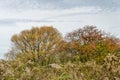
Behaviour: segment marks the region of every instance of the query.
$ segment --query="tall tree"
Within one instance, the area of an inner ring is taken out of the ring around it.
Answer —
[[[47,54],[49,54],[54,51],[58,48],[61,40],[62,40],[62,36],[61,35],[57,29],[50,26],[46,26],[42,27],[39,27],[41,28],[35,27],[30,30],[25,30],[20,33],[21,34],[16,34],[12,36],[11,40],[13,45],[12,47],[15,51],[15,53],[19,55],[20,54],[24,55],[22,54],[24,54],[29,58],[33,59],[40,58],[40,56]]]
[[[64,50],[68,52],[68,53],[72,53],[75,54],[75,53],[79,54],[80,57],[86,59],[84,58],[88,59],[92,57],[93,59],[93,57],[96,58],[100,57],[102,55],[103,58],[103,54],[105,56],[110,53],[113,53],[119,50],[120,50],[120,40],[102,31],[98,29],[94,26],[85,26],[85,27],[75,30],[67,34],[65,38],[66,42],[66,44],[65,42],[66,46],[64,46]]]
[[[69,44],[70,45],[71,43],[71,48],[76,49],[74,50],[79,52],[79,49],[81,52],[81,48],[86,45],[90,45],[92,46],[90,47],[95,47],[90,44],[93,44],[94,46],[94,44],[99,42],[104,39],[104,35],[103,35],[102,31],[98,30],[95,26],[85,26],[85,27],[75,30],[74,31],[67,34],[65,38],[66,40]]]

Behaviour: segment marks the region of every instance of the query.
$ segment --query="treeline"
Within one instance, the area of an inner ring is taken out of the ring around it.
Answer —
[[[69,33],[63,38],[61,34],[57,29],[50,26],[45,26],[43,27],[35,27],[30,30],[25,30],[18,34],[13,35],[11,39],[12,43],[12,46],[11,51],[9,51],[6,55],[7,59],[15,60],[15,59],[19,58],[23,60],[27,60],[36,61],[40,60],[45,57],[52,56],[52,55],[55,56],[57,55],[62,56],[61,59],[62,60],[67,59],[65,60],[75,57],[77,58],[74,58],[79,60],[77,61],[87,62],[85,61],[94,60],[100,61],[103,60],[105,56],[109,54],[113,54],[119,51],[120,49],[120,39],[117,38],[103,31],[99,30],[94,26],[86,26],[82,28],[80,28]],[[62,62],[64,62],[63,60]],[[67,58],[68,57],[70,58]],[[74,62],[74,59],[73,60]]]
[[[29,30],[25,30],[18,34],[13,35],[11,39],[12,43],[12,46],[9,52],[5,54],[6,60],[1,62],[1,65],[0,65],[2,73],[0,73],[0,79],[10,80],[14,80],[18,79],[23,80],[119,80],[120,78],[120,39],[96,28],[96,26],[86,26],[82,28],[80,28],[68,33],[67,33],[64,38],[61,33],[55,28],[51,26],[45,26],[41,27],[33,27],[33,28]],[[9,73],[5,73],[8,72],[9,70]]]

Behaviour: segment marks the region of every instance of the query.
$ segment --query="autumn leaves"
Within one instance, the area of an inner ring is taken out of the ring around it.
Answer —
[[[71,57],[75,55],[79,56],[78,57],[78,60],[83,61],[85,61],[98,58],[103,59],[99,56],[105,56],[108,54],[112,54],[117,51],[120,50],[120,43],[119,39],[116,38],[111,36],[106,33],[102,32],[104,31],[99,30],[94,26],[86,26],[82,28],[80,28],[69,33],[63,38],[59,31],[57,29],[50,26],[46,26],[42,27],[35,27],[30,30],[25,30],[23,31],[19,34],[13,35],[11,39],[13,46],[12,44],[11,52],[6,53],[9,55],[6,57],[10,57],[10,55],[14,54],[12,57],[14,56],[16,58],[20,57],[22,54],[22,58],[35,61],[41,59],[41,57],[46,56],[47,56],[50,54],[65,54],[64,56],[67,54],[73,55]]]

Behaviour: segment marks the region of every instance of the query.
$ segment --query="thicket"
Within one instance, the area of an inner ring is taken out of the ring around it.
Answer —
[[[98,29],[94,26],[86,26],[82,28],[80,28],[69,33],[67,33],[65,37],[62,37],[61,33],[55,28],[51,26],[46,26],[42,27],[35,27],[29,30],[25,30],[18,34],[13,35],[11,39],[12,43],[12,46],[9,52],[5,54],[6,58],[6,60],[1,61],[0,64],[0,79],[3,80],[120,80],[120,39],[113,36]]]

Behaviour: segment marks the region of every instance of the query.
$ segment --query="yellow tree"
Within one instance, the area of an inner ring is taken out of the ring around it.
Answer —
[[[39,58],[43,55],[49,54],[56,50],[59,46],[60,43],[62,39],[62,37],[58,30],[57,29],[52,27],[53,26],[45,26],[38,28],[39,27],[35,27],[30,30],[25,30],[20,33],[21,34],[16,34],[12,36],[11,40],[13,45],[12,48],[16,51],[14,51],[17,56],[19,55],[23,55],[30,59],[34,59],[34,60]]]

